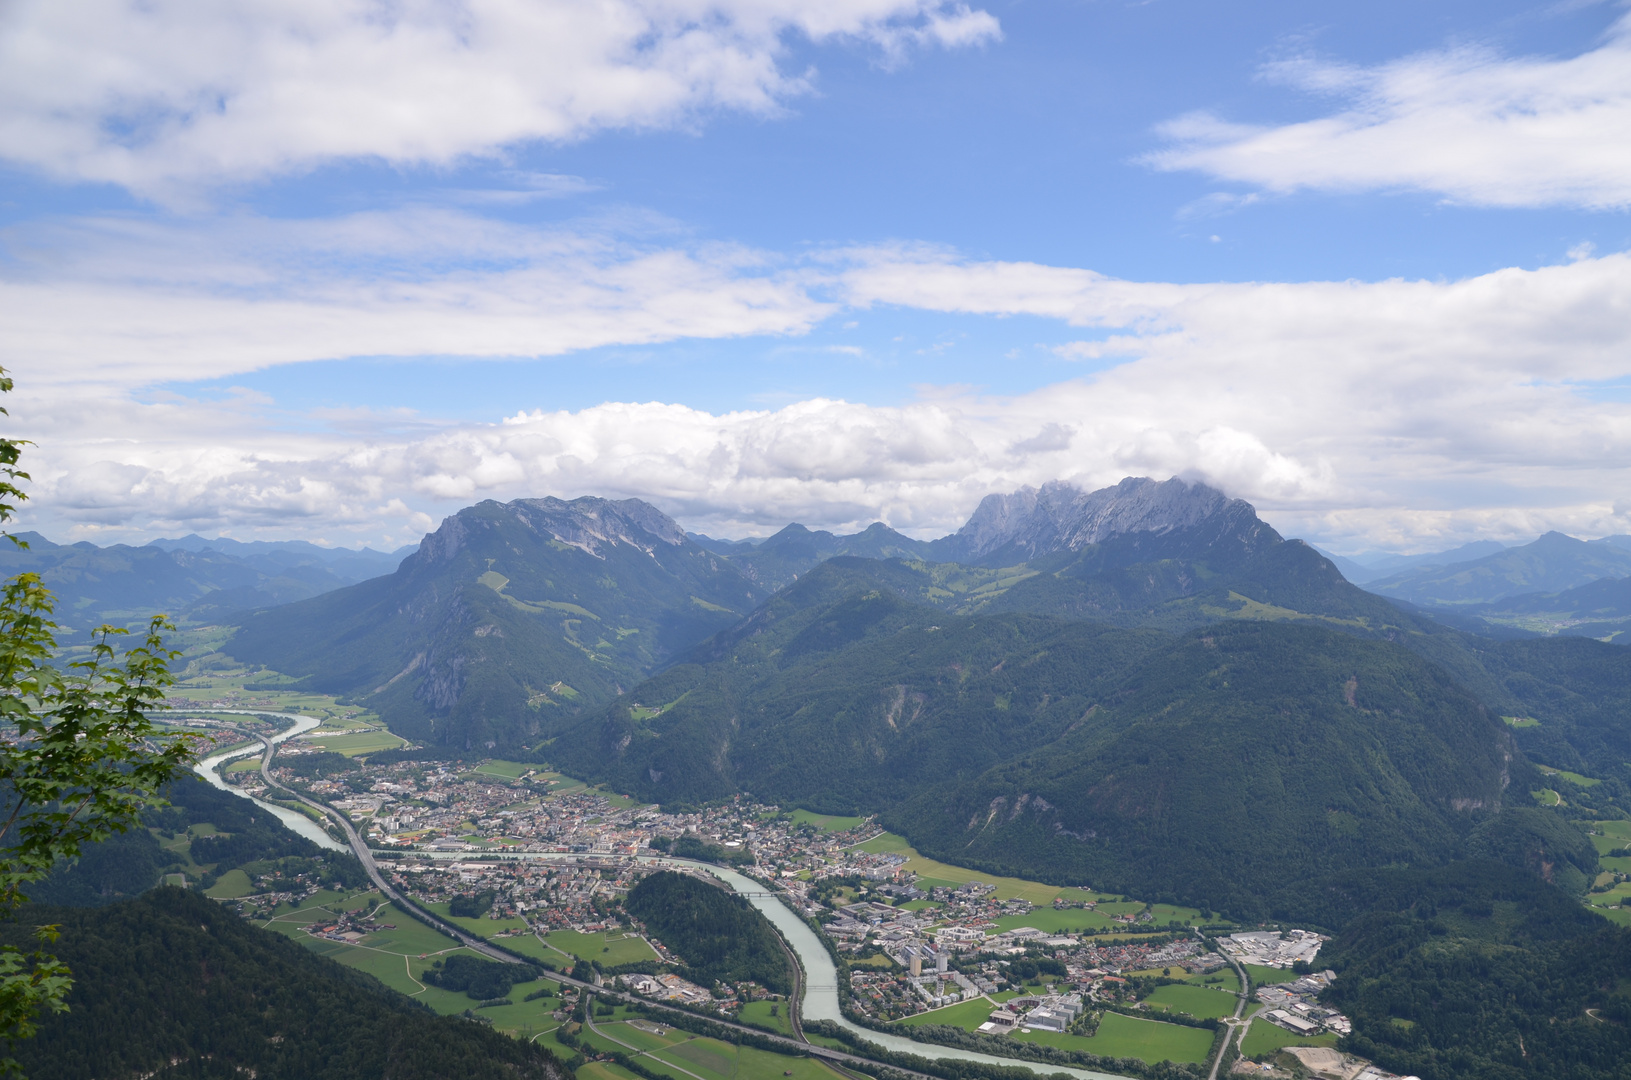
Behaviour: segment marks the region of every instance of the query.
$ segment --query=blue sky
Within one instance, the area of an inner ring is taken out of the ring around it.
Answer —
[[[0,360],[18,377],[15,422],[40,442],[30,523],[50,535],[111,541],[186,531],[378,544],[403,543],[467,501],[549,494],[639,495],[711,534],[765,533],[792,519],[844,529],[878,518],[928,536],[954,528],[983,493],[1061,477],[1091,486],[1134,473],[1202,477],[1256,503],[1281,530],[1341,549],[1427,550],[1477,539],[1631,531],[1631,332],[1622,315],[1631,284],[1631,43],[1621,3],[937,3],[932,0],[624,0],[602,5],[500,0],[400,9],[365,1],[259,6],[101,1],[95,20],[24,2],[0,15]]]

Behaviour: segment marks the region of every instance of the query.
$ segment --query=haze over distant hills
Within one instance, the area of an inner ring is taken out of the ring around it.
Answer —
[[[102,547],[86,542],[60,546],[33,532],[18,533],[28,549],[0,544],[0,575],[37,572],[58,598],[57,621],[72,630],[88,629],[105,622],[122,625],[162,612],[183,620],[205,621],[314,596],[393,570],[408,549],[389,554],[369,550],[329,549],[301,541],[243,543],[224,538],[209,540],[193,535],[173,540],[158,540],[144,546],[117,545]]]

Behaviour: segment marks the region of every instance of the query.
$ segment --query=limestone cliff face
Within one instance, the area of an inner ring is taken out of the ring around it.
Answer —
[[[1129,477],[1112,487],[1087,492],[1061,481],[1051,481],[1038,489],[1026,487],[1008,495],[988,495],[958,532],[937,543],[936,556],[952,561],[989,561],[995,554],[1014,563],[1063,550],[1073,551],[1130,534],[1149,533],[1157,536],[1212,525],[1237,526],[1256,519],[1252,506],[1206,485],[1173,478],[1166,481]]]

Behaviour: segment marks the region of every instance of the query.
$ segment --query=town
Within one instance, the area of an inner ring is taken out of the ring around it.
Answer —
[[[988,1007],[966,1029],[990,1037],[1036,1032],[1090,1034],[1102,1008],[1162,1011],[1160,987],[1193,978],[1220,985],[1234,963],[1265,969],[1309,968],[1324,938],[1302,929],[1242,931],[1208,940],[1174,919],[1158,920],[1154,906],[1082,890],[1078,899],[1039,909],[983,880],[951,882],[922,879],[900,852],[865,850],[882,831],[866,819],[830,819],[741,800],[684,813],[642,806],[533,765],[491,761],[474,765],[411,758],[369,764],[295,741],[280,748],[272,776],[345,812],[377,849],[394,882],[418,902],[455,916],[505,923],[491,938],[620,932],[644,942],[661,966],[682,962],[622,910],[621,899],[653,866],[636,859],[676,852],[731,863],[774,888],[788,906],[817,922],[847,963],[849,1008],[858,1021],[887,1025],[977,1001]],[[1292,975],[1283,983],[1257,986],[1262,1019],[1297,1037],[1349,1032],[1348,1018],[1317,1003],[1331,973]],[[669,971],[650,969],[608,973],[630,992],[731,1016],[765,992],[752,985],[698,986]],[[1048,931],[1023,923],[1070,910],[1096,917],[1093,930]],[[230,774],[250,794],[265,794],[257,771]]]

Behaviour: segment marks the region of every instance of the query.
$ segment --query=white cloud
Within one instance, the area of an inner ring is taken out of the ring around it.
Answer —
[[[18,232],[13,238],[11,263],[0,276],[0,351],[31,384],[95,382],[128,386],[221,377],[284,363],[344,356],[543,356],[613,344],[803,332],[835,308],[808,295],[800,274],[762,253],[724,244],[658,245],[645,236],[590,227],[556,230],[522,228],[463,213],[427,208],[318,221],[243,218],[167,225],[119,219],[84,220]]]
[[[396,164],[443,164],[537,140],[571,140],[602,129],[682,125],[718,108],[770,115],[809,86],[810,72],[786,70],[789,39],[867,43],[891,61],[913,46],[964,47],[997,40],[1001,32],[995,17],[951,0],[470,0],[223,0],[219,2],[103,0],[15,0],[0,10],[0,155],[61,178],[109,182],[160,197],[200,183],[252,179],[341,159],[373,158]]]
[[[1271,65],[1266,74],[1293,87],[1346,99],[1340,111],[1306,122],[1247,126],[1201,112],[1173,119],[1159,129],[1173,144],[1146,159],[1158,169],[1193,170],[1277,192],[1300,190],[1415,190],[1436,193],[1466,204],[1505,207],[1567,206],[1619,210],[1631,205],[1631,16],[1622,17],[1598,47],[1572,58],[1502,57],[1486,49],[1463,47],[1416,55],[1367,69],[1307,58]]]
[[[1097,486],[1130,474],[1203,476],[1258,504],[1277,525],[1345,548],[1529,535],[1553,526],[1588,535],[1630,530],[1631,408],[1591,389],[1631,378],[1631,255],[1581,253],[1569,264],[1447,281],[1177,284],[1118,280],[1080,268],[972,261],[944,249],[900,246],[850,249],[793,261],[734,246],[671,247],[677,231],[538,230],[432,209],[318,222],[238,220],[227,229],[100,220],[22,234],[0,290],[0,347],[20,380],[12,415],[20,433],[38,440],[31,523],[51,534],[100,537],[194,530],[405,542],[431,520],[477,499],[596,493],[645,497],[709,533],[763,532],[791,520],[843,528],[880,518],[922,535],[954,529],[983,494],[1062,477]],[[487,424],[354,409],[295,419],[248,391],[218,403],[142,390],[150,385],[338,356],[555,356],[592,346],[748,335],[789,335],[881,305],[999,318],[1026,313],[1084,329],[1083,340],[1033,361],[1094,360],[1093,370],[1021,396],[1000,397],[956,387],[925,387],[916,403],[890,408],[822,399],[720,414],[676,403],[615,401],[570,413],[512,400]]]

